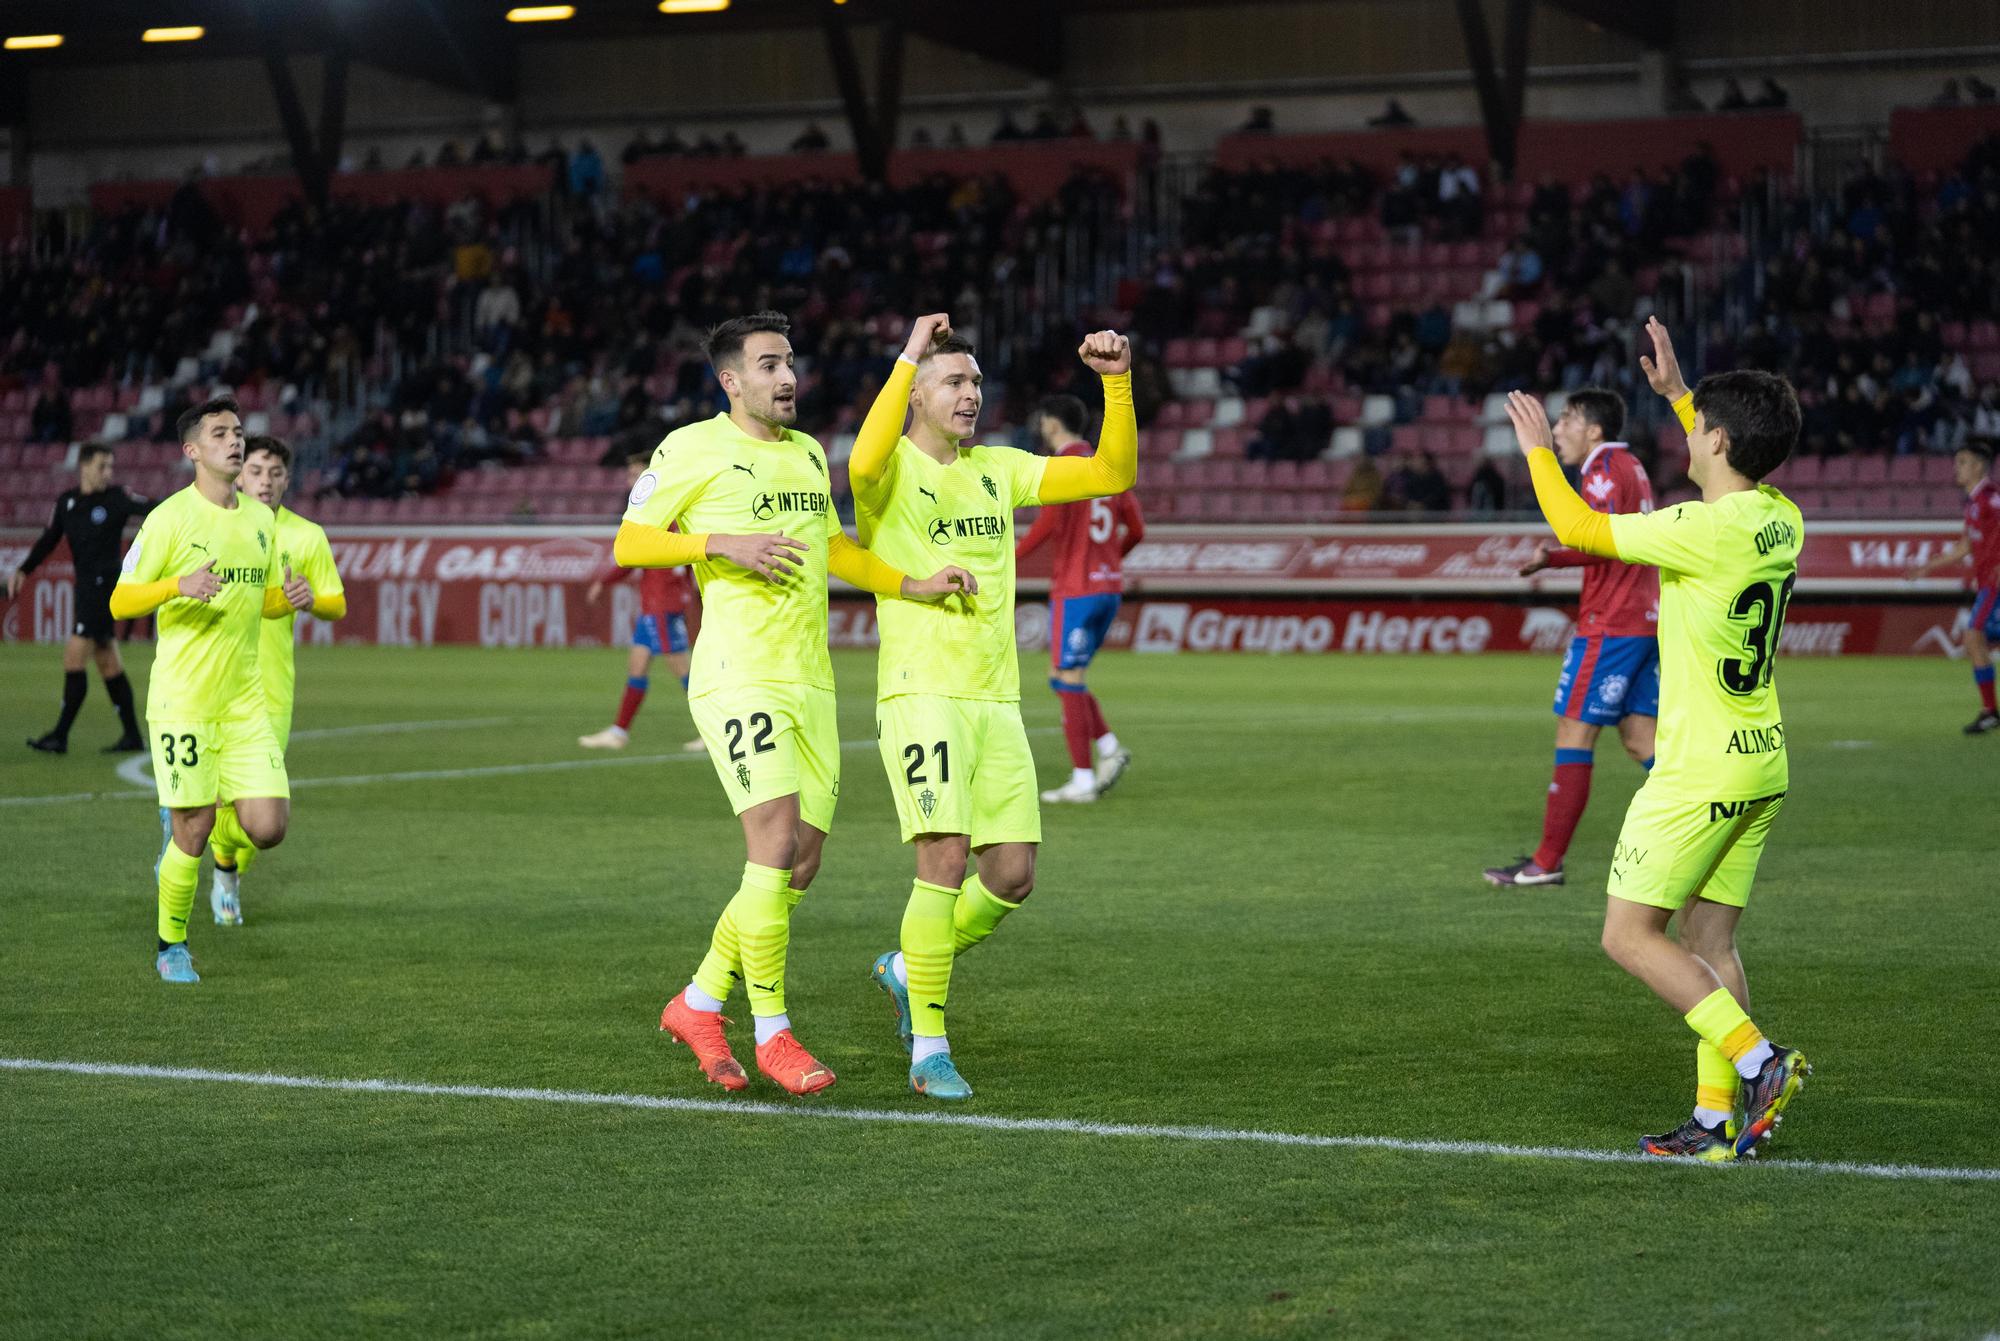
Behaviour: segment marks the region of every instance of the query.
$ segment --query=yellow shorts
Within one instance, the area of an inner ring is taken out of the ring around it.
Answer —
[[[268,717],[261,714],[250,718],[222,721],[148,721],[153,773],[160,804],[173,809],[198,808],[215,804],[218,800],[289,798],[289,783],[283,754]]]
[[[292,709],[288,707],[283,709],[271,711],[267,716],[273,735],[281,752],[287,752],[289,748],[289,739],[292,727]]]
[[[1608,894],[1624,900],[1671,910],[1680,908],[1693,896],[1742,909],[1746,904],[1768,832],[1781,809],[1785,793],[1749,800],[1725,802],[1677,800],[1657,796],[1652,787],[1642,787],[1632,800],[1619,837],[1608,881]]]
[[[954,698],[932,695],[901,695],[878,702],[878,743],[896,806],[903,843],[923,834],[966,834],[974,849],[1005,842],[1041,842],[1038,782],[1018,703]]]
[[[737,815],[756,805],[796,793],[803,822],[829,832],[839,792],[840,746],[834,692],[810,686],[775,682],[752,682],[709,691],[689,700],[690,713]]]

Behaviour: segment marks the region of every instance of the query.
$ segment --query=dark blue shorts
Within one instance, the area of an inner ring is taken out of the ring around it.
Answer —
[[[1981,630],[1988,642],[2000,641],[2000,587],[1986,586],[1977,589],[1970,617],[1970,628]]]
[[[1051,649],[1053,664],[1058,670],[1079,669],[1089,665],[1107,637],[1123,598],[1116,593],[1098,594],[1051,599]]]
[[[656,656],[665,652],[679,654],[688,652],[690,646],[685,615],[679,614],[659,615],[643,614],[635,621],[631,645],[644,648]]]
[[[1555,715],[1598,726],[1613,725],[1628,715],[1658,716],[1660,673],[1657,638],[1642,636],[1608,637],[1599,635],[1574,637],[1557,684],[1553,708]]]

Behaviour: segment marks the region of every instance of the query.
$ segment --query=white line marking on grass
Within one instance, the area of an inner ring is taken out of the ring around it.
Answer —
[[[606,767],[683,762],[708,762],[706,753],[680,751],[669,754],[599,756],[540,762],[291,779],[292,790],[413,781],[457,780],[524,775]],[[0,797],[0,807],[118,799],[157,800],[157,791],[149,786],[143,790],[64,794],[48,796]],[[841,742],[842,750],[876,749],[878,742],[871,738]],[[1054,735],[1058,728],[1036,728],[1028,731],[1028,735]]]
[[[480,728],[511,724],[522,720],[515,717],[497,716],[495,717],[421,720],[377,723],[294,731],[291,736],[291,741],[361,735],[410,733],[458,728]]]
[[[1520,1146],[1480,1141],[1415,1140],[1380,1136],[1341,1136],[1218,1127],[1112,1123],[1060,1118],[1015,1118],[922,1110],[880,1110],[533,1088],[433,1084],[383,1079],[345,1079],[176,1067],[0,1057],[0,1070],[357,1093],[502,1100],[691,1113],[927,1126],[1004,1132],[1330,1149],[1380,1150],[1418,1154],[1523,1158],[1601,1164],[1645,1164],[1710,1169],[1716,1167],[1693,1161],[1667,1161],[1635,1152],[1549,1146]],[[1754,1167],[1798,1173],[1896,1180],[2000,1182],[2000,1169],[1778,1159]]]

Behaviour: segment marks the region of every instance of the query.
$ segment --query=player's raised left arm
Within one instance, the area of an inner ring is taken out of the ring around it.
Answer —
[[[1509,393],[1507,408],[1521,449],[1527,460],[1537,502],[1559,542],[1582,553],[1616,559],[1619,555],[1611,536],[1609,517],[1590,508],[1570,485],[1552,448],[1552,434],[1545,407],[1539,399],[1518,390]]]
[[[873,498],[888,486],[894,463],[894,452],[908,414],[911,391],[920,362],[931,347],[952,334],[948,314],[936,313],[920,317],[912,326],[904,349],[862,423],[848,461],[849,483],[859,497]]]
[[[1131,350],[1129,338],[1109,330],[1088,334],[1079,348],[1079,357],[1103,379],[1104,421],[1095,453],[1087,457],[1056,457],[1048,460],[1041,480],[1039,501],[1044,504],[1061,503],[1119,494],[1131,488],[1136,479],[1138,434],[1131,385]]]

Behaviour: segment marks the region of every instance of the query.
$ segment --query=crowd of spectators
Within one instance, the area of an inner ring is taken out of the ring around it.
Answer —
[[[1047,204],[1025,209],[1002,177],[937,177],[902,188],[817,182],[713,192],[663,207],[643,200],[596,208],[335,205],[323,215],[292,206],[256,239],[223,228],[196,189],[183,189],[164,210],[104,218],[74,252],[0,266],[0,380],[36,389],[29,431],[40,442],[72,436],[70,388],[110,381],[177,386],[129,427],[136,436],[167,436],[194,380],[265,387],[287,408],[390,382],[393,394],[342,425],[329,486],[368,497],[435,488],[459,471],[534,457],[544,436],[609,438],[608,462],[719,404],[697,348],[706,325],[739,311],[776,307],[796,317],[806,422],[851,425],[879,374],[885,329],[913,311],[944,310],[981,337],[998,418],[1010,393],[1071,390],[1075,321],[1111,296],[1079,289],[1076,310],[1034,313],[1025,277],[1079,251],[1100,251],[1127,227],[1117,182],[1079,173]],[[1248,353],[1227,375],[1244,398],[1266,400],[1248,451],[1273,461],[1318,456],[1334,430],[1326,374],[1349,392],[1393,397],[1399,423],[1417,418],[1429,397],[1608,384],[1631,392],[1642,451],[1657,409],[1636,385],[1632,352],[1647,314],[1686,329],[1687,272],[1711,229],[1753,236],[1745,259],[1718,269],[1722,298],[1696,336],[1706,366],[1771,367],[1800,385],[1808,453],[1944,451],[1971,433],[2000,433],[2000,389],[1979,384],[1943,329],[2000,312],[2000,140],[1939,182],[1856,170],[1838,195],[1809,199],[1751,183],[1742,198],[1780,203],[1752,218],[1724,197],[1714,156],[1704,147],[1670,170],[1539,185],[1467,311],[1439,296],[1392,310],[1357,297],[1355,272],[1323,224],[1369,217],[1407,246],[1485,237],[1486,181],[1456,157],[1406,155],[1385,179],[1356,163],[1211,172],[1178,209],[1179,233],[1124,296],[1142,350],[1184,335],[1248,336]],[[1448,486],[1435,460],[1389,453],[1387,428],[1372,430],[1350,490],[1383,506],[1432,506]],[[1157,361],[1134,370],[1142,417],[1171,395]],[[1505,482],[1481,474],[1468,486],[1481,503],[1498,500]],[[1499,300],[1524,306],[1521,321],[1477,320]]]

